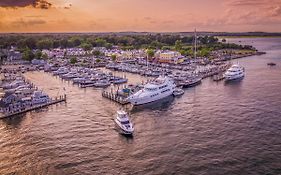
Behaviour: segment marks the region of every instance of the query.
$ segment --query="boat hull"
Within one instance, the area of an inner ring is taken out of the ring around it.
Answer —
[[[231,81],[239,80],[243,79],[245,75],[243,74],[244,75],[235,76],[227,77],[226,75],[225,80],[226,82]]]
[[[182,86],[183,88],[187,88],[194,87],[200,84],[201,84],[201,80],[199,81],[188,84],[183,84]]]
[[[151,103],[162,99],[173,95],[173,91],[172,90],[170,91],[165,94],[161,94],[161,97],[160,95],[152,98],[150,97],[145,97],[141,99],[133,100],[129,100],[130,103],[135,106],[137,105],[141,105]]]

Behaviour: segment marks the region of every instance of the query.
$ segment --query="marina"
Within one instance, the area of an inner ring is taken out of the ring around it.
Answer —
[[[32,91],[28,91],[21,82],[7,83],[4,91],[17,92],[16,87],[31,96],[37,91],[42,92],[42,96],[47,95],[51,98],[67,96],[67,104],[63,100],[61,105],[54,105],[30,112],[25,112],[17,117],[10,117],[0,120],[0,131],[2,135],[0,143],[3,152],[0,160],[1,166],[0,173],[26,172],[30,174],[34,171],[55,174],[114,174],[119,171],[123,174],[149,174],[152,168],[155,174],[172,173],[178,168],[180,174],[192,173],[199,174],[211,169],[217,174],[221,173],[226,174],[246,172],[256,172],[264,170],[255,163],[264,160],[270,160],[265,166],[272,169],[271,174],[278,172],[274,167],[280,161],[279,157],[273,156],[280,150],[273,145],[279,145],[279,136],[275,131],[279,130],[280,116],[279,105],[280,70],[278,66],[271,68],[267,66],[267,62],[275,62],[280,65],[279,55],[261,48],[269,53],[262,56],[253,56],[240,59],[238,64],[245,68],[246,75],[243,80],[226,83],[225,81],[213,82],[213,75],[223,75],[235,61],[230,66],[229,62],[220,66],[215,64],[199,65],[192,65],[197,69],[189,70],[182,70],[182,68],[169,68],[165,71],[161,71],[176,82],[177,87],[172,95],[148,104],[134,106],[125,101],[130,95],[140,90],[149,82],[155,80],[158,76],[141,75],[137,73],[101,68],[88,68],[76,66],[61,66],[67,69],[62,75],[53,75],[54,70],[46,71],[42,70],[28,71],[23,72],[24,79],[32,85]],[[129,121],[134,125],[133,137],[124,136],[115,122],[117,112],[121,106],[128,115]],[[87,75],[97,78],[95,82],[102,79],[110,82],[110,86],[100,87],[95,86],[82,88],[80,83]],[[182,88],[180,82],[188,82],[193,79],[197,86]],[[17,81],[17,75],[8,73],[6,77],[9,82]],[[123,84],[114,83],[116,77],[128,80]],[[214,169],[213,165],[226,167],[222,170]],[[149,65],[149,69],[154,70],[161,67]],[[74,79],[72,74],[84,75]],[[280,48],[279,41],[273,42]],[[20,165],[27,163],[29,168]],[[142,70],[146,70],[146,64]]]
[[[197,1],[193,0],[62,0],[0,0],[0,175],[281,175],[281,26],[281,0],[212,0]]]

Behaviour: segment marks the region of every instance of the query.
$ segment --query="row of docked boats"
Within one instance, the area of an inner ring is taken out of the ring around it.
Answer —
[[[160,67],[149,67],[141,65],[136,64],[122,63],[110,63],[105,67],[108,69],[116,71],[120,71],[132,73],[137,74],[139,74],[143,76],[157,77],[163,74],[168,74],[172,72],[172,70],[166,68]]]
[[[77,67],[75,68],[62,67],[54,71],[52,71],[53,76],[58,76],[63,79],[66,80],[71,81],[75,84],[77,84],[81,87],[84,88],[89,87],[93,87],[102,88],[110,86],[112,84],[120,84],[127,83],[128,79],[123,77],[120,77],[112,75],[112,73],[105,73],[98,69],[88,68]]]
[[[3,90],[4,94],[2,98],[1,99],[1,108],[2,112],[6,113],[10,113],[16,111],[17,111],[38,105],[43,105],[48,103],[52,101],[52,100],[47,94],[40,90],[32,84],[24,79],[22,76],[18,75],[14,80],[10,81],[11,80],[6,80],[4,79],[3,83],[1,86]]]

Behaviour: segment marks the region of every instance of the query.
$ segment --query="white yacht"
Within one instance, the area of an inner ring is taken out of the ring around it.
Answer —
[[[121,110],[117,111],[116,117],[115,120],[114,120],[118,128],[119,129],[120,129],[122,133],[128,135],[132,135],[134,131],[134,130],[133,126],[128,117],[128,115],[125,111]]]
[[[32,104],[35,105],[41,104],[45,104],[51,101],[51,100],[48,95],[45,94],[41,91],[35,91],[31,97],[32,99]]]
[[[243,78],[245,74],[245,72],[244,68],[239,65],[235,64],[231,66],[224,74],[225,80],[228,81],[239,79]]]
[[[146,84],[143,89],[140,90],[134,94],[128,97],[128,99],[127,99],[131,104],[135,105],[139,105],[148,103],[162,99],[171,95],[172,95],[176,87],[176,85],[173,80],[167,77],[161,76],[160,76],[153,81]]]

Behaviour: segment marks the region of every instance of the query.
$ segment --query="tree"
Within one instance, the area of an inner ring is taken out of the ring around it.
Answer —
[[[53,48],[53,41],[49,39],[44,39],[39,41],[38,41],[36,45],[37,45],[37,48],[41,50],[44,49],[48,49]]]
[[[102,53],[98,50],[94,50],[93,53],[94,56],[100,56],[101,54]]]
[[[154,50],[150,49],[149,49],[145,52],[147,52],[147,55],[149,59],[153,59],[151,58],[154,57],[155,53]]]
[[[114,54],[110,56],[112,57],[111,58],[113,62],[115,62],[117,58],[118,57]]]
[[[71,65],[72,64],[76,64],[77,62],[77,58],[75,57],[71,57],[70,60]]]
[[[180,51],[181,50],[183,45],[181,40],[177,40],[175,43],[175,50]]]
[[[210,52],[210,49],[206,48],[202,48],[199,52],[199,56],[204,57],[205,57],[209,56]]]
[[[92,48],[92,44],[90,43],[83,43],[79,46],[82,48],[87,51],[91,50]]]
[[[32,61],[33,60],[35,56],[31,50],[27,47],[27,48],[24,49],[22,58],[27,61]]]
[[[100,63],[102,61],[99,59],[100,58],[96,59],[96,63]]]
[[[98,40],[97,38],[95,42],[97,47],[105,47],[107,43],[104,39],[100,38],[98,38]]]
[[[112,49],[113,45],[110,43],[106,43],[105,47],[108,49]]]
[[[42,51],[40,50],[36,50],[35,55],[35,59],[42,59]]]
[[[48,59],[48,55],[45,53],[43,53],[41,57],[42,57],[43,60],[47,60]]]
[[[76,36],[71,38],[68,40],[68,47],[75,47],[80,46],[80,45],[82,41],[83,40],[79,37]]]

